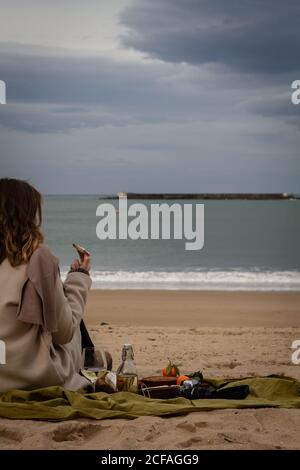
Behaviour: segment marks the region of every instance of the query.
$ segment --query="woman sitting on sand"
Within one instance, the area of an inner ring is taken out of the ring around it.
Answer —
[[[90,257],[86,254],[74,261],[64,283],[60,280],[58,261],[43,243],[43,236],[40,229],[42,217],[41,212],[41,196],[38,191],[26,182],[13,179],[0,179],[0,340],[5,343],[6,363],[0,365],[0,392],[12,389],[33,389],[46,386],[59,385],[75,390],[83,387],[86,383],[85,379],[78,373],[82,366],[82,346],[93,346],[82,321],[88,291],[91,285],[91,279],[89,275]]]

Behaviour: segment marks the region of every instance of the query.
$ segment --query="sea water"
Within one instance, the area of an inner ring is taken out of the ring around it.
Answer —
[[[45,233],[45,241],[59,258],[62,277],[66,274],[71,262],[76,255],[71,242],[80,243],[92,253],[92,268],[93,288],[114,289],[172,289],[213,290],[300,290],[300,200],[256,201],[238,200],[188,201],[128,200],[128,205],[138,202],[147,205],[165,203],[195,204],[204,203],[205,212],[204,221],[204,248],[198,251],[185,251],[185,240],[99,240],[96,235],[96,227],[99,220],[96,216],[96,209],[100,203],[111,203],[118,207],[118,200],[101,199],[97,196],[45,196],[44,201],[44,216],[43,229]]]

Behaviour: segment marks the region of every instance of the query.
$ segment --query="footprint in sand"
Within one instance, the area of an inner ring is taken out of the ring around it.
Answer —
[[[100,424],[93,424],[71,423],[62,423],[59,427],[48,434],[52,439],[52,440],[56,442],[75,441],[81,441],[85,439],[89,438],[101,432],[110,427]]]
[[[0,439],[2,444],[14,444],[17,442],[21,442],[23,439],[22,433],[17,430],[4,427],[1,426],[0,431]]]
[[[196,430],[196,428],[194,424],[190,422],[186,421],[179,423],[176,426],[176,428],[185,430],[186,431],[191,432],[195,432]]]
[[[177,447],[178,446],[182,448],[188,448],[195,444],[202,442],[203,439],[200,437],[192,437],[188,439],[188,440],[177,443]]]
[[[158,438],[161,434],[160,430],[155,426],[152,425],[148,431],[147,435],[145,437],[146,441],[153,441]]]
[[[194,425],[198,428],[206,428],[208,425],[208,423],[204,421],[197,421],[199,422],[194,422]]]

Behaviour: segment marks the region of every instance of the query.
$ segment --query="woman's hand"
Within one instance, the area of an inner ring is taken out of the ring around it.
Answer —
[[[90,271],[91,263],[91,256],[85,253],[81,255],[80,256],[80,267],[88,271]]]
[[[90,255],[84,254],[79,254],[80,258],[80,260],[75,258],[71,264],[71,270],[76,270],[79,268],[85,269],[86,271],[90,271],[91,257]]]

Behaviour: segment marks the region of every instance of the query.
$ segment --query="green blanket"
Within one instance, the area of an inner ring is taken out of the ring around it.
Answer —
[[[250,393],[246,399],[240,400],[210,399],[189,400],[184,398],[178,398],[165,400],[159,399],[151,399],[127,392],[120,392],[110,395],[102,392],[86,394],[66,390],[60,387],[51,387],[39,389],[32,391],[13,390],[0,394],[0,417],[15,419],[29,419],[58,421],[79,418],[105,419],[110,418],[124,418],[133,419],[140,416],[172,416],[197,411],[231,408],[254,408],[271,407],[300,408],[299,383],[294,379],[274,376],[266,377],[235,379],[206,379],[218,387],[223,386],[231,386],[246,384],[250,386]]]

